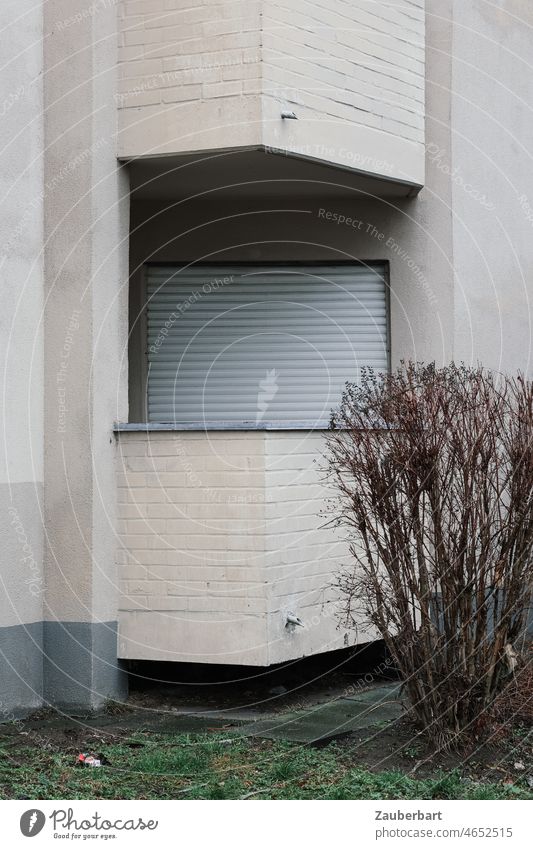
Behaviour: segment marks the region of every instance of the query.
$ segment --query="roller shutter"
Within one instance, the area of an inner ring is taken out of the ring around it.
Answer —
[[[380,372],[388,369],[388,304],[385,266],[348,264],[314,265],[264,265],[178,267],[147,265],[148,379],[148,413],[150,422],[172,423],[228,423],[260,426],[273,423],[318,426],[327,424],[331,408],[337,404],[346,380],[357,380],[361,366],[371,366]]]

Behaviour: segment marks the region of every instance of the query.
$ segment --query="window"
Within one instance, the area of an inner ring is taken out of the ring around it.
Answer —
[[[357,380],[362,366],[371,366],[382,372],[388,369],[388,302],[385,264],[291,264],[147,266],[148,417],[150,422],[263,427],[271,424],[308,427],[326,426],[331,409],[338,403],[346,380]]]

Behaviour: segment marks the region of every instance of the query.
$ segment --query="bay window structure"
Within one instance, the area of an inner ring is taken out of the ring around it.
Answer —
[[[229,17],[224,3],[191,10],[172,0],[174,26],[166,26],[168,14],[151,13],[147,3],[126,4],[119,58],[117,154],[128,174],[130,190],[129,283],[128,419],[117,417],[117,570],[119,578],[118,657],[127,660],[160,660],[264,666],[373,640],[372,631],[339,629],[335,576],[349,556],[348,543],[328,522],[329,487],[323,473],[324,434],[347,381],[357,381],[364,366],[382,372],[413,348],[411,317],[421,299],[411,280],[421,260],[414,238],[404,241],[399,227],[425,181],[425,17],[423,0],[324,5],[235,2]],[[402,242],[402,258],[386,244],[391,234]]]

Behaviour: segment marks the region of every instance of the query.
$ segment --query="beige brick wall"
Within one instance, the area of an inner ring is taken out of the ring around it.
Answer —
[[[260,1],[254,0],[124,0],[119,7],[121,32],[119,48],[119,92],[117,96],[119,115],[119,155],[171,153],[238,145],[253,145],[259,141],[261,120],[260,99]]]
[[[319,466],[322,438],[304,431],[291,433],[240,432],[231,433],[157,432],[120,434],[118,482],[119,542],[117,556],[121,587],[119,622],[119,657],[264,665],[352,644],[355,636],[337,630],[335,601],[330,586],[334,573],[345,560],[346,550],[330,528],[320,528],[325,520],[320,514],[326,493]],[[305,627],[288,630],[285,625],[288,612],[299,615]]]
[[[322,435],[306,431],[265,433],[265,480],[266,502],[265,507],[268,632],[268,663],[280,662],[291,657],[309,655],[339,648],[354,643],[353,635],[337,630],[338,607],[336,595],[331,586],[336,572],[347,562],[347,547],[332,527],[324,527],[329,519],[325,512],[327,495],[332,495],[324,479],[324,439]],[[296,614],[305,625],[288,631],[285,625],[288,612]]]
[[[121,5],[121,42],[119,50],[119,156],[124,157],[250,146],[264,146],[421,185],[424,180],[424,0],[287,0],[165,0],[126,0]],[[295,110],[299,121],[282,121],[281,110]]]
[[[119,619],[119,656],[210,662],[263,663],[266,641],[266,592],[263,565],[264,533],[264,446],[261,434],[209,433],[121,433],[118,484],[120,546],[118,553],[122,598]]]
[[[424,145],[424,79],[425,73],[424,0],[388,0],[384,3],[373,0],[292,0],[288,4],[277,0],[264,0],[264,26],[263,70],[267,115],[271,110],[278,111],[278,100],[294,103],[299,118],[328,125],[330,146],[338,137],[347,149],[332,151],[331,156],[350,166],[349,156],[358,150],[358,130],[372,131],[369,136],[377,138],[377,133],[384,133],[417,147]],[[289,128],[298,134],[299,124]],[[339,125],[345,131],[339,136]]]
[[[263,0],[263,138],[266,145],[344,166],[422,184],[424,180],[424,99],[425,77],[424,0],[388,0],[382,3],[375,0],[291,0],[290,4],[278,0]],[[294,110],[299,121],[278,122],[282,107]]]

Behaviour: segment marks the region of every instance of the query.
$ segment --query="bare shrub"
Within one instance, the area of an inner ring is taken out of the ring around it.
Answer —
[[[523,637],[532,588],[533,498],[533,386],[527,379],[496,376],[480,368],[403,364],[394,374],[379,377],[367,370],[359,386],[348,384],[339,409],[333,414],[326,458],[339,496],[334,502],[334,521],[348,530],[353,563],[338,577],[347,625],[373,624],[385,641],[402,676],[417,723],[444,745],[471,731],[520,664],[519,645]]]

